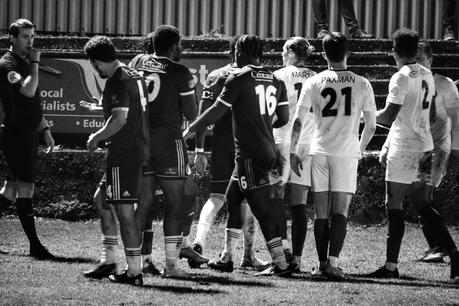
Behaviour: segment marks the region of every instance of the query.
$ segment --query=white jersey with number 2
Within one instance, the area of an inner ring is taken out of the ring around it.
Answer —
[[[431,71],[419,64],[415,63],[413,64],[405,65],[391,77],[389,85],[389,93],[386,102],[401,105],[401,108],[395,120],[392,124],[390,132],[390,148],[395,152],[403,151],[408,152],[425,152],[433,149],[433,142],[430,127],[429,112],[433,96],[435,95],[435,84]]]
[[[326,70],[310,78],[304,83],[302,92],[298,101],[298,105],[302,107],[308,107],[312,106],[313,112],[314,131],[310,149],[310,155],[339,156],[343,156],[361,158],[359,139],[359,127],[362,111],[376,111],[376,107],[373,89],[370,83],[367,79],[347,70]]]

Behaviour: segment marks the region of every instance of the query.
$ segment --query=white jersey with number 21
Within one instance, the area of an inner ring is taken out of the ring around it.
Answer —
[[[359,127],[362,111],[376,111],[376,107],[373,90],[370,83],[367,79],[347,70],[326,70],[310,78],[304,83],[302,92],[298,102],[299,106],[308,108],[312,105],[313,113],[314,131],[310,149],[310,155],[361,157],[359,141]]]

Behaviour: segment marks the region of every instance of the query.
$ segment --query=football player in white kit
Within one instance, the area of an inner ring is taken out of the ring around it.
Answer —
[[[419,36],[417,32],[407,29],[399,29],[393,35],[393,45],[394,55],[399,71],[392,76],[389,85],[389,92],[384,109],[377,113],[377,122],[386,126],[391,126],[388,137],[390,138],[386,161],[386,204],[388,215],[388,228],[386,258],[386,264],[367,276],[378,278],[399,278],[397,262],[404,231],[404,222],[403,201],[407,195],[426,224],[432,228],[436,241],[446,248],[451,258],[451,278],[455,281],[459,281],[459,253],[440,215],[431,205],[431,200],[426,196],[428,191],[427,185],[431,178],[432,151],[434,147],[431,133],[429,116],[430,108],[435,92],[435,82],[430,70],[417,63],[416,58],[418,51]]]
[[[356,191],[357,171],[358,161],[374,133],[376,128],[376,106],[372,86],[367,79],[347,70],[347,59],[349,55],[349,43],[346,37],[341,33],[334,32],[326,35],[322,43],[328,65],[328,69],[310,78],[304,83],[293,121],[290,159],[292,170],[301,177],[301,159],[298,153],[299,139],[306,116],[310,111],[312,105],[314,129],[310,147],[312,188],[315,209],[314,234],[320,263],[319,268],[314,271],[313,275],[322,275],[334,280],[345,280],[345,275],[338,266],[338,258],[346,236],[347,218],[349,206],[353,195]],[[359,144],[359,125],[362,112],[365,124]]]
[[[457,87],[451,79],[440,74],[434,73],[433,75],[435,83],[436,94],[431,106],[430,113],[431,132],[434,144],[431,179],[427,184],[428,194],[429,199],[432,199],[432,205],[435,209],[439,209],[433,198],[434,189],[439,187],[447,171],[450,153],[459,157],[459,93]],[[444,251],[442,246],[435,240],[432,228],[425,224],[421,217],[421,223],[424,235],[428,243],[429,248],[420,260],[424,262],[444,262],[443,257],[447,255]],[[432,48],[426,40],[419,43],[419,51],[416,62],[431,70],[432,60]],[[455,142],[452,144],[452,138]]]
[[[301,177],[292,172],[290,166],[290,138],[293,121],[291,120],[294,115],[297,103],[304,81],[317,73],[306,67],[306,61],[311,53],[314,49],[307,40],[301,37],[292,37],[284,43],[282,55],[284,67],[274,72],[277,77],[285,83],[289,102],[289,122],[282,127],[273,129],[274,138],[277,145],[283,158],[282,180],[274,189],[274,196],[278,201],[278,205],[283,205],[283,201],[287,182],[290,186],[290,196],[292,224],[291,231],[292,248],[293,254],[291,253],[287,237],[286,215],[284,208],[281,215],[284,219],[282,223],[283,243],[284,252],[287,260],[291,259],[289,263],[289,268],[294,272],[300,272],[301,257],[307,230],[307,225],[306,204],[308,191],[311,185],[309,146],[312,135],[313,126],[312,121],[312,113],[307,113],[305,117],[305,123],[301,132],[299,143],[299,154],[302,164]]]

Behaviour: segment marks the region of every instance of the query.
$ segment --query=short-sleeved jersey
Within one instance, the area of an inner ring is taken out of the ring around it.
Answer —
[[[277,108],[282,107],[288,107],[288,102],[284,83],[276,78],[273,73],[261,66],[247,65],[237,72],[230,75],[226,81],[222,92],[215,103],[221,103],[231,108],[233,121],[232,122],[236,153],[236,156],[247,158],[262,162],[269,162],[277,158],[278,155],[272,132],[272,120]]]
[[[391,141],[390,145],[392,150],[400,151],[419,152],[429,151],[433,149],[433,142],[430,130],[429,114],[429,110],[435,91],[435,84],[431,71],[419,64],[415,63],[413,64],[405,65],[391,77],[389,85],[389,93],[386,102],[401,105],[401,109],[391,127]]]
[[[312,76],[317,74],[315,72],[305,67],[299,67],[291,65],[280,69],[274,72],[277,78],[285,82],[289,104],[289,123],[279,128],[275,128],[273,132],[276,143],[285,143],[291,141],[291,132],[293,123],[292,121],[294,117],[298,99],[305,81]],[[312,138],[313,128],[312,113],[307,112],[300,136],[299,143],[301,145],[309,145]]]
[[[212,71],[207,78],[205,87],[204,87],[201,100],[209,104],[213,104],[222,90],[225,82],[229,75],[240,69],[233,63],[232,63],[218,69]],[[220,144],[225,143],[227,146],[228,151],[234,152],[234,147],[232,129],[232,116],[231,111],[229,108],[226,113],[215,123],[212,132],[212,138]]]
[[[109,151],[110,158],[116,159],[116,157],[132,150],[138,150],[139,154],[139,165],[144,165],[148,157],[146,153],[149,141],[148,130],[148,121],[146,113],[147,99],[147,90],[145,82],[142,76],[136,71],[123,65],[117,68],[114,74],[107,80],[103,94],[102,103],[104,114],[106,120],[112,115],[112,111],[119,109],[124,109],[128,110],[127,121],[125,125],[117,132],[106,140]]]
[[[450,146],[451,136],[451,123],[446,109],[455,108],[459,108],[459,93],[457,87],[451,79],[438,74],[434,74],[436,94],[430,109],[431,117],[430,123],[431,125],[431,132],[435,147],[447,141]]]
[[[2,102],[5,114],[4,122],[5,126],[19,127],[26,126],[37,128],[41,122],[42,116],[42,108],[38,88],[33,97],[30,98],[23,95],[19,92],[20,89],[23,85],[24,81],[30,74],[31,68],[31,64],[27,61],[11,51],[7,51],[0,60],[0,99]]]
[[[299,106],[310,108],[312,105],[313,113],[314,130],[310,148],[310,155],[337,156],[343,156],[359,158],[361,157],[359,141],[359,124],[362,111],[376,111],[376,107],[373,90],[370,83],[367,79],[347,70],[326,70],[310,78],[303,84],[303,88],[298,103]]]
[[[148,97],[149,117],[150,127],[168,127],[180,130],[183,122],[183,117],[180,96],[195,95],[195,87],[193,78],[188,68],[167,58],[149,54],[139,54],[128,65],[144,74],[148,89]]]

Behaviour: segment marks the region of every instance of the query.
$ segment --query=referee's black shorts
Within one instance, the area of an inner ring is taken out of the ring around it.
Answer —
[[[19,181],[33,183],[36,175],[36,169],[38,158],[38,146],[39,142],[38,133],[34,127],[19,127],[21,128],[3,127],[2,144],[2,149],[8,166],[7,181]]]

